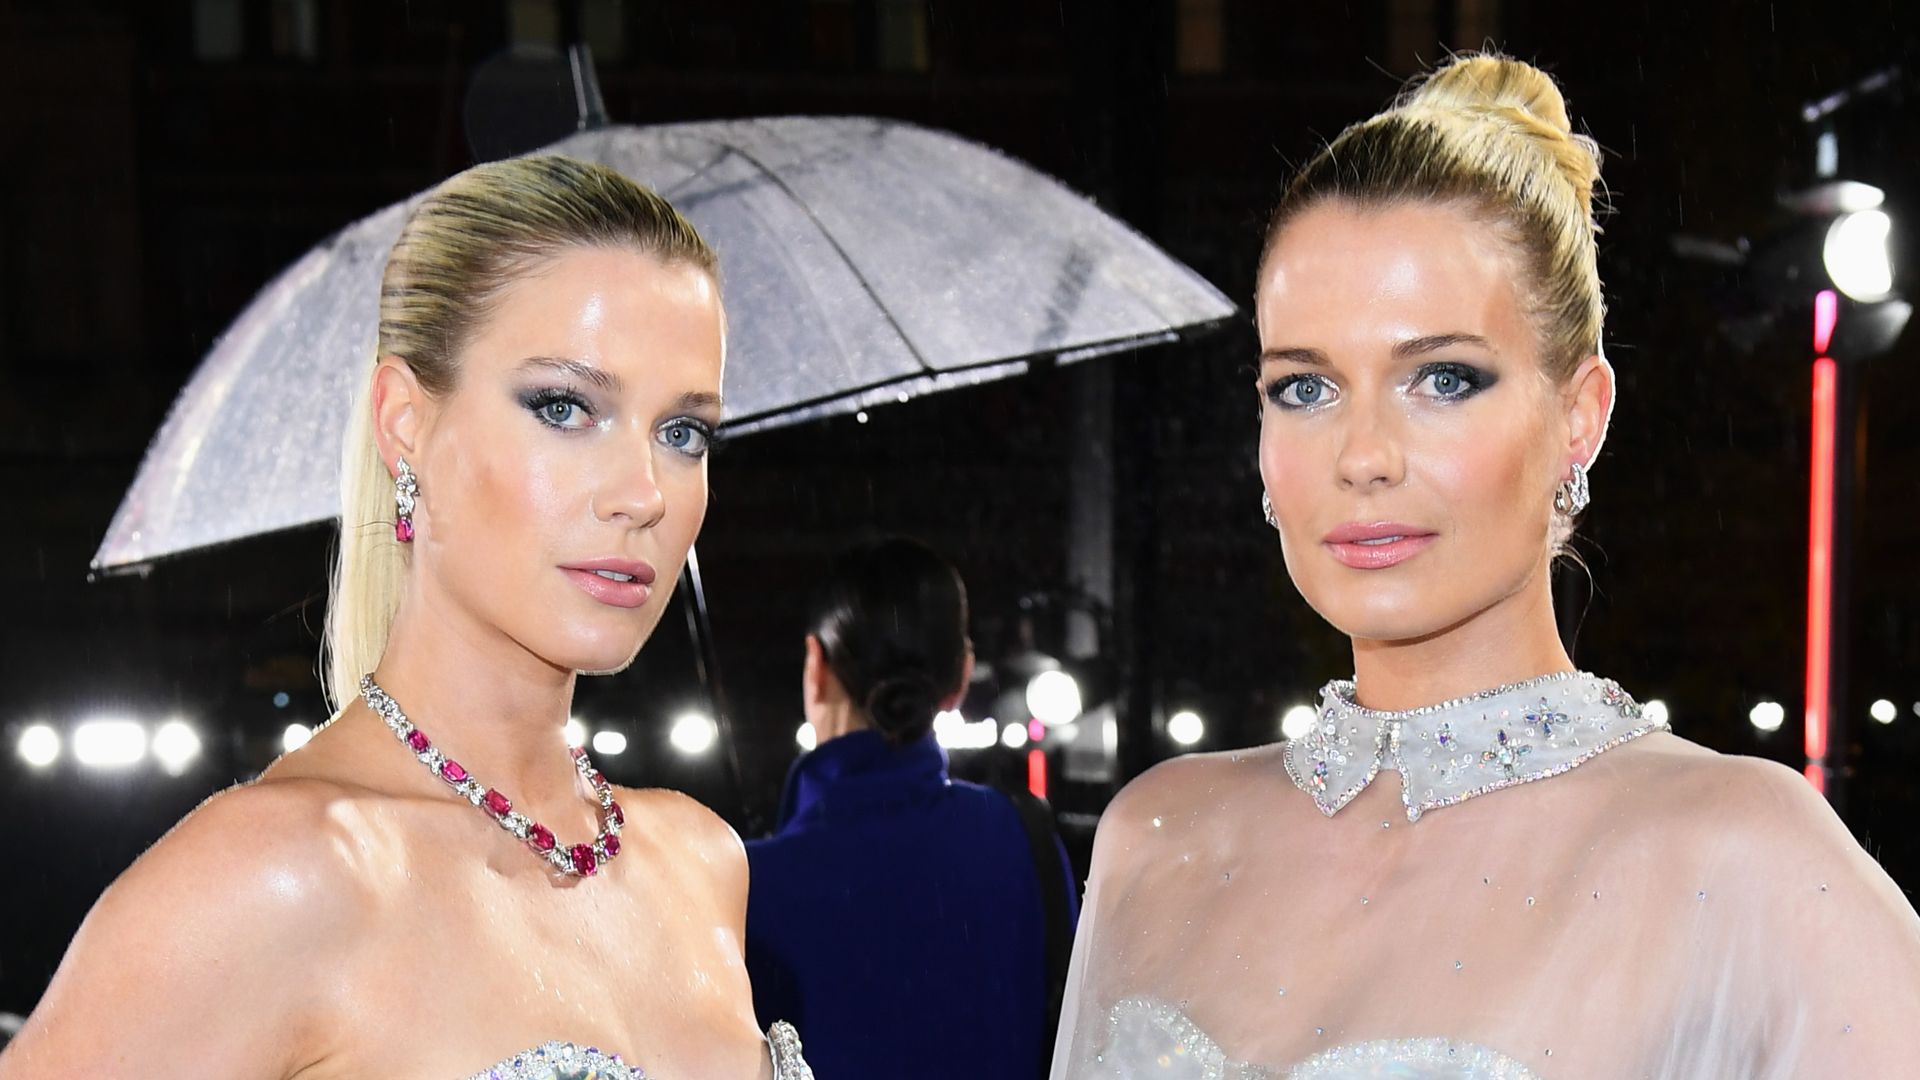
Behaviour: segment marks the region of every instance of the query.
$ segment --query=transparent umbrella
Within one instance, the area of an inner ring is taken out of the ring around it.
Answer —
[[[609,165],[660,191],[689,216],[720,255],[730,328],[726,427],[736,435],[1020,374],[1035,362],[1068,362],[1164,341],[1230,318],[1235,307],[1197,274],[1058,181],[983,145],[910,124],[871,118],[789,117],[588,130],[547,149]],[[374,350],[378,287],[385,257],[417,197],[360,220],[317,247],[270,283],[223,335],[173,405],[94,558],[96,572],[137,568],[161,557],[326,520],[337,514],[340,442],[348,410]]]

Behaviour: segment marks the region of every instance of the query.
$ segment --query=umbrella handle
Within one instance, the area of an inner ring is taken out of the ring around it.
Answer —
[[[562,34],[571,71],[577,114],[577,132],[607,127],[609,120],[589,46],[585,43],[580,0],[568,0],[561,6]]]
[[[744,808],[744,782],[737,741],[734,736],[720,675],[717,651],[696,547],[690,547],[682,575],[683,593],[689,631],[694,640],[696,670],[706,695],[725,755],[736,808]]]

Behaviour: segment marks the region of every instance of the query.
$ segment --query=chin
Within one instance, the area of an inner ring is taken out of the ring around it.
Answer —
[[[628,621],[623,625],[572,625],[560,629],[560,633],[535,646],[534,651],[555,667],[590,675],[611,675],[624,670],[632,664],[657,623],[655,618],[644,622]]]
[[[1341,589],[1307,597],[1310,606],[1338,631],[1357,640],[1396,642],[1419,640],[1444,631],[1463,620],[1468,613],[1434,603],[1428,590],[1383,589],[1370,591],[1372,595],[1359,595],[1360,589]]]

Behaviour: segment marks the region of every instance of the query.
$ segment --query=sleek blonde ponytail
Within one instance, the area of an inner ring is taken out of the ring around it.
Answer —
[[[452,177],[428,194],[410,216],[391,252],[382,279],[377,354],[405,361],[427,393],[438,397],[452,391],[457,381],[459,354],[504,288],[572,247],[622,247],[651,254],[668,263],[693,265],[717,277],[717,258],[691,225],[660,196],[607,167],[547,154],[482,164]],[[329,703],[336,710],[357,696],[359,677],[375,668],[386,646],[407,571],[406,549],[394,537],[393,479],[373,439],[369,373],[350,416],[343,444],[340,535],[331,584],[323,660]]]
[[[1265,241],[1270,252],[1289,221],[1308,208],[1333,199],[1377,206],[1419,201],[1463,204],[1490,222],[1520,257],[1522,294],[1541,332],[1543,369],[1558,382],[1569,378],[1582,360],[1600,351],[1604,307],[1597,267],[1594,197],[1600,174],[1598,147],[1591,138],[1574,133],[1563,96],[1549,75],[1524,62],[1491,54],[1459,57],[1410,87],[1392,108],[1344,130],[1294,178],[1276,210]]]

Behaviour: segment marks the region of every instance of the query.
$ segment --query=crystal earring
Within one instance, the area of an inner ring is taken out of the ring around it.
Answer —
[[[396,508],[395,537],[399,543],[410,543],[414,537],[412,518],[419,492],[416,476],[404,458],[398,458],[394,497]]]
[[[1261,497],[1261,506],[1264,519],[1268,526],[1277,529],[1279,524],[1275,515],[1269,495],[1263,490]]]
[[[1554,509],[1559,513],[1570,517],[1583,511],[1590,503],[1590,486],[1585,468],[1577,461],[1570,466],[1570,475],[1557,486],[1553,498]]]

